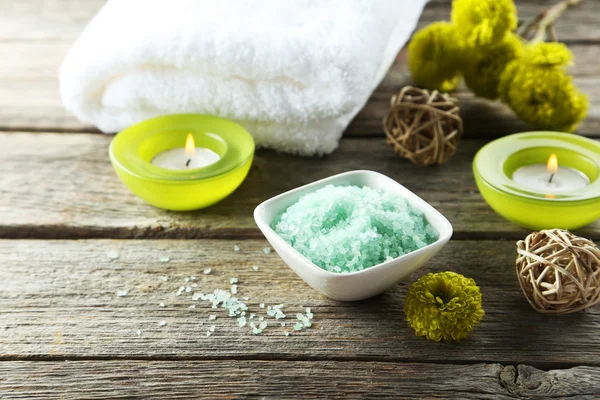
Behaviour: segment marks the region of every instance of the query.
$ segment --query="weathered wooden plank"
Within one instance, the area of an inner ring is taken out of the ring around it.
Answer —
[[[118,238],[187,238],[236,236],[262,237],[253,220],[253,209],[261,202],[277,194],[334,174],[357,169],[368,169],[382,172],[406,186],[442,212],[453,224],[456,238],[522,238],[529,232],[515,226],[493,212],[482,199],[476,187],[471,170],[472,159],[484,141],[462,140],[458,153],[448,164],[435,168],[420,168],[396,156],[383,139],[344,139],[335,154],[321,158],[302,158],[265,151],[258,152],[248,178],[236,192],[222,202],[207,209],[186,213],[167,212],[148,205],[131,194],[116,177],[108,160],[107,150],[111,136],[94,134],[0,133],[0,164],[4,168],[0,178],[0,237],[77,238],[95,237]],[[580,232],[594,239],[600,237],[600,220]]]
[[[208,398],[212,399],[255,398],[347,399],[352,398],[395,399],[470,399],[559,398],[596,399],[600,394],[600,372],[598,368],[580,367],[563,370],[542,371],[523,365],[517,367],[494,364],[459,365],[378,363],[374,362],[308,362],[286,361],[273,362],[253,361],[166,361],[160,362],[134,361],[0,362],[0,391],[5,399],[47,399],[51,398],[72,399],[142,398],[147,399],[181,398]]]
[[[39,3],[30,0],[21,2],[0,2],[0,11],[7,23],[0,26],[0,59],[4,60],[0,67],[0,130],[97,131],[94,127],[79,121],[63,108],[59,98],[57,75],[58,67],[78,33],[101,5],[102,1],[60,1]],[[588,39],[598,31],[598,45],[571,45],[577,62],[572,69],[577,84],[589,95],[591,106],[588,118],[579,128],[579,132],[588,135],[600,135],[600,116],[597,111],[600,107],[600,70],[596,62],[600,49],[600,29],[596,27],[594,10],[600,8],[600,2],[589,1],[564,16],[572,19],[563,21],[558,27],[559,33],[575,31],[580,39],[587,43],[591,43]],[[527,126],[520,122],[507,107],[499,103],[474,98],[468,91],[462,90],[456,95],[460,100],[466,135],[476,137],[487,137],[527,130]],[[411,84],[406,65],[406,52],[404,51],[364,109],[348,128],[346,135],[383,135],[381,122],[388,109],[389,99],[393,93],[406,84]],[[446,18],[449,12],[449,1],[430,2],[421,20],[421,26],[435,19]],[[536,10],[554,2],[550,1],[534,2],[530,1],[522,3],[523,15],[531,15]]]
[[[24,359],[69,360],[74,358],[171,359],[351,360],[460,363],[475,362],[526,363],[540,368],[585,365],[600,366],[600,344],[597,339],[600,310],[563,317],[551,317],[535,312],[524,299],[514,272],[515,242],[487,241],[453,241],[430,263],[388,292],[366,301],[352,303],[333,301],[312,290],[289,269],[274,252],[267,255],[261,251],[267,243],[263,240],[212,240],[184,241],[180,240],[70,241],[0,240],[0,288],[0,360]],[[403,302],[408,286],[425,272],[453,270],[474,278],[481,288],[486,317],[469,339],[458,344],[433,343],[417,337],[404,321]],[[252,335],[248,328],[240,329],[225,311],[210,309],[210,303],[190,300],[192,292],[210,293],[217,289],[229,289],[230,277],[238,277],[239,298],[247,297],[248,312],[267,318],[269,325],[262,335]],[[312,329],[296,332],[292,328],[296,313],[302,311],[310,306],[315,316]],[[267,315],[260,303],[268,305],[284,303],[287,316],[285,328]],[[176,297],[178,287],[199,284],[189,292]],[[117,251],[121,257],[112,261],[107,255],[107,251]],[[212,324],[216,329],[209,338],[205,334]],[[128,290],[126,298],[117,296],[118,290]],[[197,281],[185,282],[184,277],[198,276]],[[161,255],[170,257],[169,263],[159,262]],[[201,274],[204,268],[212,268],[212,275]],[[234,244],[240,245],[240,252],[233,251]],[[208,320],[213,313],[218,319]]]

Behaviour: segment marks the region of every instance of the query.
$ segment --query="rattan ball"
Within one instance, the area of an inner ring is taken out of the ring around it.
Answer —
[[[463,127],[456,99],[436,91],[430,92],[426,90],[408,86],[403,88],[398,94],[393,96],[391,100],[391,108],[384,122],[384,128],[387,138],[387,143],[391,145],[396,153],[416,164],[425,166],[445,163],[456,152],[457,144],[463,132]]]
[[[549,314],[567,314],[590,308],[600,301],[600,249],[591,241],[585,238],[577,236],[565,230],[554,229],[531,233],[525,240],[517,242],[517,248],[518,256],[516,262],[516,270],[519,281],[524,294],[530,304],[536,311]]]

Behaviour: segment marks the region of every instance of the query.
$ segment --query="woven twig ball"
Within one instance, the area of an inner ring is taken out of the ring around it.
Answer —
[[[425,166],[445,163],[456,151],[457,143],[463,133],[463,127],[456,99],[436,91],[431,92],[409,86],[402,89],[399,94],[393,96],[391,100],[391,108],[384,122],[384,129],[387,137],[387,141],[394,149],[396,153],[416,164]]]
[[[575,235],[565,230],[554,229],[531,233],[525,240],[517,242],[518,256],[516,262],[516,271],[523,292],[532,307],[539,312],[551,314],[566,314],[576,312],[591,307],[600,301],[600,250],[592,241]]]

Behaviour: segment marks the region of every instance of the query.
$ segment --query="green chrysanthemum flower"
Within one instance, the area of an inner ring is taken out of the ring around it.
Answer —
[[[457,88],[460,76],[457,64],[458,55],[461,48],[455,34],[455,30],[449,23],[443,22],[436,22],[417,32],[412,39],[409,46],[408,63],[413,78],[417,85],[423,88],[445,92],[451,91]]]
[[[415,331],[417,336],[423,336],[435,341],[457,342],[467,337],[474,328],[479,324],[485,313],[482,308],[482,297],[479,289],[474,280],[453,272],[442,272],[440,273],[430,273],[422,277],[410,287],[406,297],[404,309],[409,324]]]
[[[501,99],[510,106],[520,119],[537,129],[554,130],[570,132],[574,130],[587,113],[588,107],[587,97],[576,88],[572,81],[572,77],[566,74],[566,66],[570,64],[572,57],[571,53],[566,46],[558,43],[536,43],[526,47],[522,57],[511,62],[505,69],[501,77],[498,91]]]
[[[465,51],[465,62],[462,67],[462,72],[467,86],[478,96],[493,99],[498,98],[498,87],[501,75],[504,70],[509,63],[520,56],[523,50],[523,43],[519,37],[513,33],[508,33],[501,42],[489,46],[470,48]]]
[[[454,0],[452,6],[452,11],[451,16],[452,22],[456,27],[459,36],[463,38],[470,47],[491,45],[492,44],[501,41],[506,33],[514,30],[517,26],[517,11],[513,0]]]

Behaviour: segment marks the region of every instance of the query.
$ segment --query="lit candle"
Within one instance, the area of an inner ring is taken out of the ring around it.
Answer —
[[[550,194],[567,192],[583,188],[590,184],[588,177],[581,172],[575,169],[558,165],[558,160],[556,154],[552,154],[549,159],[547,164],[534,164],[522,167],[516,170],[511,178],[516,182],[530,190]]]
[[[180,170],[201,168],[212,164],[220,160],[220,156],[215,152],[209,149],[201,147],[195,147],[194,136],[189,132],[185,144],[185,148],[175,148],[167,150],[156,155],[151,162],[153,165],[167,169],[176,170]]]

